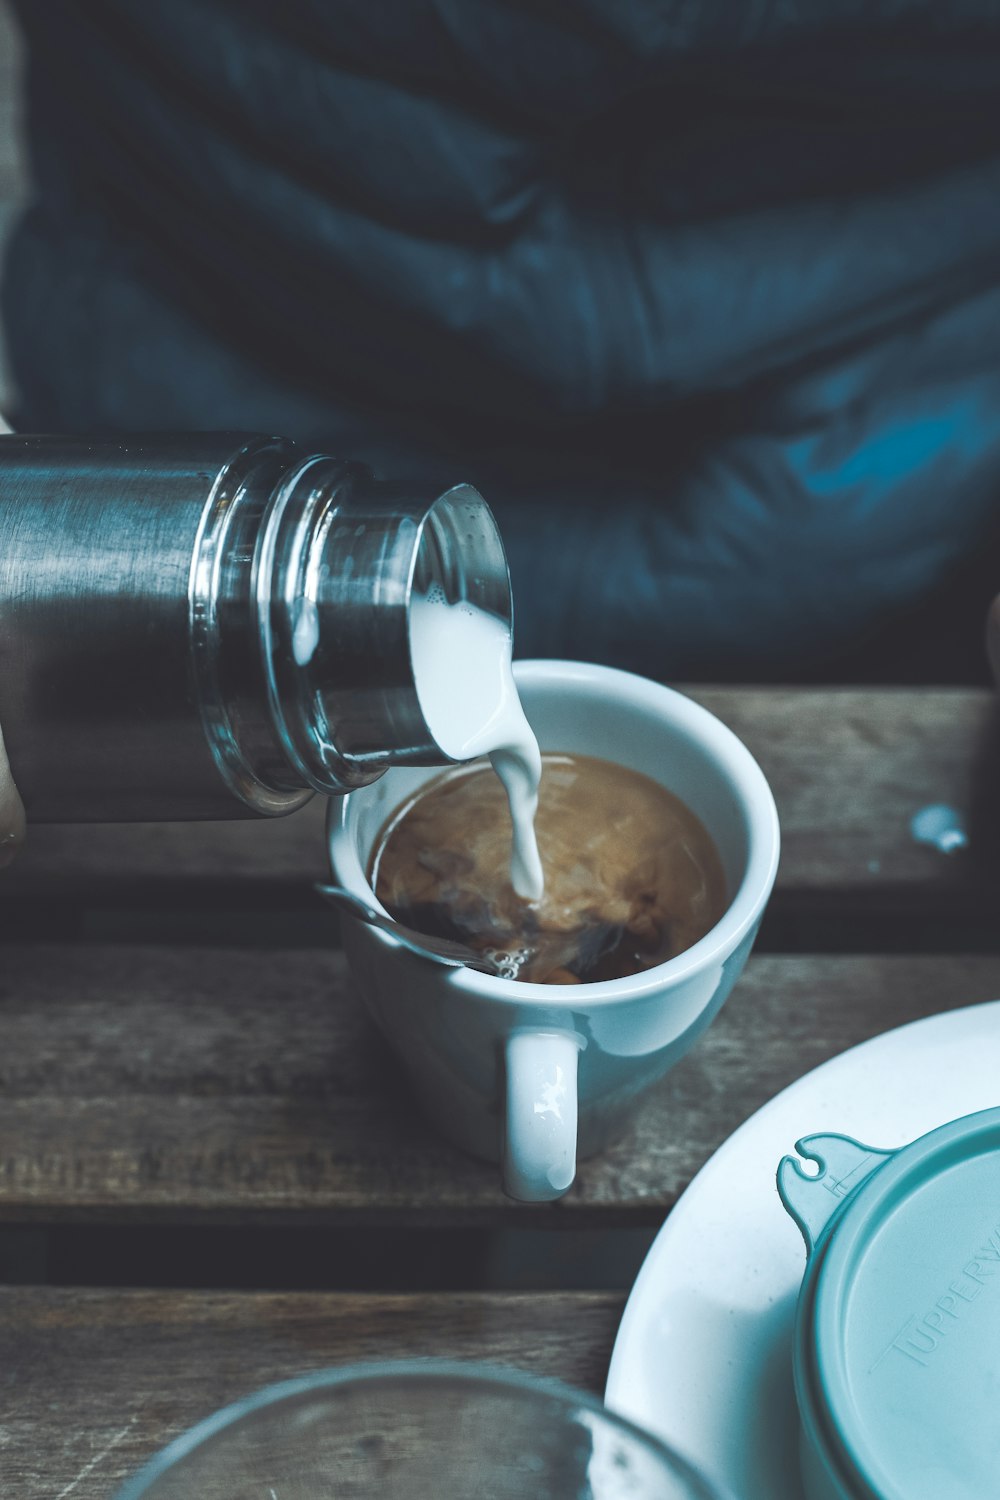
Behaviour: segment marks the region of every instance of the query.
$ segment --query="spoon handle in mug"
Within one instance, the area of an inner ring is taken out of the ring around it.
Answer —
[[[510,1033],[505,1046],[506,1081],[502,1181],[506,1195],[523,1202],[543,1202],[556,1200],[568,1190],[575,1178],[578,1104],[577,1085],[578,1055],[585,1043],[577,1034],[568,1031],[524,1028]]]

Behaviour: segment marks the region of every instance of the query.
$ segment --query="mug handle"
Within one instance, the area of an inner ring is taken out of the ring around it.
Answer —
[[[524,1029],[511,1032],[505,1043],[506,1080],[502,1166],[502,1186],[508,1197],[525,1202],[548,1202],[563,1196],[575,1178],[578,1105],[577,1082],[578,1055],[584,1040],[572,1032]]]

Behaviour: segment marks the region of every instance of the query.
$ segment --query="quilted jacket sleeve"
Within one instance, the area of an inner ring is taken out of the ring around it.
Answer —
[[[520,648],[598,657],[666,676],[805,673],[917,606],[997,540],[1000,445],[1000,111],[995,110],[1000,14],[991,0],[783,0],[779,3],[519,0],[289,0],[280,8],[258,1],[20,1],[32,58],[30,127],[40,195],[12,245],[2,296],[23,423],[37,428],[264,427],[321,442],[415,480],[477,479],[496,508],[512,558]]]

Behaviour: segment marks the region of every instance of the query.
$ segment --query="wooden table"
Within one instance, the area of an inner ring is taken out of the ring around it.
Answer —
[[[265,1382],[347,1360],[426,1354],[492,1359],[600,1391],[628,1285],[650,1237],[699,1167],[740,1122],[791,1080],[849,1045],[919,1016],[1000,996],[1000,741],[997,706],[985,691],[710,690],[692,693],[742,735],[771,779],[782,819],[784,850],[776,894],[748,971],[707,1036],[655,1092],[625,1140],[580,1170],[573,1192],[556,1206],[523,1208],[503,1199],[492,1171],[440,1144],[414,1113],[392,1061],[353,997],[330,917],[309,890],[324,868],[319,807],[280,823],[130,828],[37,828],[17,869],[0,877],[0,1351],[0,1488],[15,1500],[105,1500],[141,1459],[201,1415]],[[955,805],[967,821],[970,845],[949,855],[913,841],[911,816],[933,802]]]

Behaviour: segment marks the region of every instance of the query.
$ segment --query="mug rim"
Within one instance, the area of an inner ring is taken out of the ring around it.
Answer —
[[[561,659],[530,659],[514,661],[514,676],[519,687],[600,687],[640,708],[653,709],[676,725],[681,722],[692,738],[720,766],[738,792],[748,827],[749,854],[742,878],[722,917],[704,936],[681,953],[649,969],[615,979],[560,986],[502,978],[466,968],[438,968],[442,979],[472,999],[541,1006],[567,1012],[655,995],[728,958],[757,922],[774,886],[780,850],[780,829],[773,794],[760,766],[739,737],[723,721],[682,692],[624,669]],[[327,823],[328,858],[336,881],[384,912],[369,883],[351,831],[352,802],[357,792],[330,801]],[[389,933],[367,925],[370,940],[402,955],[405,951]]]

